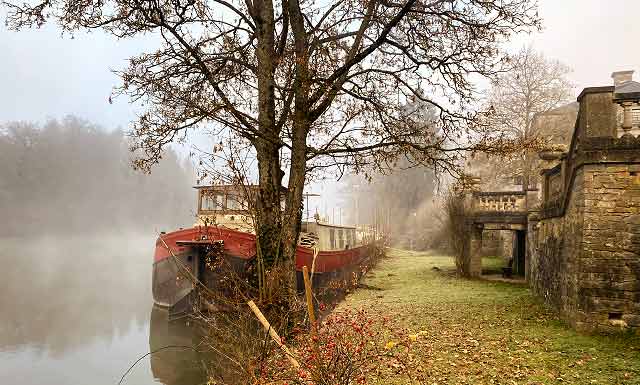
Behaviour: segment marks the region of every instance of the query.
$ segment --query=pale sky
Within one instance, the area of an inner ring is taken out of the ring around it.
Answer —
[[[640,1],[636,0],[540,0],[540,14],[544,19],[544,32],[524,39],[533,43],[535,48],[544,52],[548,57],[558,59],[571,67],[574,71],[569,78],[577,85],[576,96],[584,87],[611,85],[613,80],[609,77],[613,71],[632,69],[638,71],[635,78],[640,80],[640,47],[638,43],[640,34]]]
[[[84,118],[108,128],[126,127],[129,121],[136,115],[126,99],[116,100],[112,106],[107,102],[113,86],[118,85],[118,79],[110,70],[124,67],[126,63],[125,59],[147,47],[154,47],[149,40],[140,40],[118,41],[102,33],[80,34],[72,39],[68,37],[60,38],[60,32],[55,26],[49,25],[40,30],[27,30],[19,32],[8,31],[4,24],[6,14],[3,9],[0,13],[1,22],[0,30],[0,122],[16,120],[42,121],[48,118],[58,118],[71,114]]]
[[[41,30],[32,30],[15,33],[7,30],[4,23],[0,23],[0,122],[12,120],[43,120],[49,117],[59,118],[67,114],[74,114],[109,128],[126,127],[136,114],[124,98],[109,106],[107,100],[113,86],[118,84],[118,78],[109,71],[125,66],[128,57],[142,50],[155,47],[151,38],[118,41],[101,33],[81,34],[72,39],[60,37],[59,29],[50,25]],[[516,39],[512,46],[519,46],[531,42],[548,56],[560,60],[574,69],[571,79],[577,85],[576,94],[584,87],[611,84],[610,73],[615,70],[628,69],[640,70],[640,49],[638,44],[640,33],[640,0],[540,0],[540,14],[545,20],[545,29],[542,33]],[[5,21],[5,11],[0,9],[0,20]]]
[[[110,129],[121,127],[126,129],[128,124],[135,116],[134,108],[122,97],[110,105],[107,100],[113,86],[118,84],[118,79],[110,70],[124,67],[128,57],[143,50],[153,49],[155,41],[150,38],[118,41],[99,32],[78,35],[73,39],[60,37],[60,31],[54,26],[48,26],[41,30],[30,30],[17,33],[9,31],[0,22],[0,123],[15,120],[42,121],[48,118],[60,118],[70,113]],[[548,57],[558,59],[575,70],[569,77],[576,86],[576,95],[585,87],[613,84],[610,75],[612,71],[632,69],[639,71],[635,79],[640,79],[640,18],[640,0],[540,0],[540,14],[544,19],[544,32],[514,39],[510,45],[514,50],[532,42],[536,49],[544,52]],[[317,205],[324,207],[333,189],[324,184],[324,198]],[[0,20],[5,21],[5,11],[0,8]]]

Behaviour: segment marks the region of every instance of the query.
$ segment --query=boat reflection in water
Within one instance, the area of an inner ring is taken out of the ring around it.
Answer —
[[[176,320],[168,321],[168,310],[154,305],[151,312],[150,321],[149,351],[153,352],[150,357],[150,364],[152,373],[155,379],[165,385],[194,385],[207,383],[206,362],[204,355],[196,351],[201,338],[197,326],[187,324],[187,318]]]
[[[149,352],[149,348],[168,344],[191,345],[189,329],[168,325],[161,312],[151,311],[152,299],[147,246],[153,237],[119,234],[80,235],[63,239],[58,237],[0,238],[0,260],[7,261],[0,273],[0,384],[38,385],[43,384],[84,385],[115,385],[135,360]],[[203,384],[204,375],[189,366],[193,352],[169,350],[151,357],[146,356],[129,371],[122,383],[126,385],[156,385],[160,382],[179,385]],[[152,363],[154,368],[156,380],[150,368]]]

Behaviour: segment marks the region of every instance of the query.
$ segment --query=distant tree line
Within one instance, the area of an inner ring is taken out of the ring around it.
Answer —
[[[428,167],[408,167],[408,162],[401,160],[394,171],[388,174],[376,173],[368,176],[370,180],[360,175],[352,175],[346,178],[342,188],[343,198],[343,205],[347,208],[346,215],[346,223],[362,225],[373,225],[391,237],[391,241],[395,245],[406,247],[421,248],[429,247],[431,230],[439,225],[439,221],[435,217],[437,209],[434,200],[437,187],[437,177],[434,171]]]
[[[160,165],[147,175],[133,170],[130,164],[131,155],[126,138],[120,130],[108,131],[76,117],[68,117],[60,121],[50,120],[43,125],[19,122],[0,125],[0,236],[30,235],[70,232],[83,233],[138,228],[142,231],[165,230],[192,223],[195,195],[191,187],[194,180],[193,171],[188,161],[181,161],[173,151],[165,150]]]

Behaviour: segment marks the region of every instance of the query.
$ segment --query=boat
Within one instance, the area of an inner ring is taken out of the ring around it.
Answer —
[[[197,186],[197,222],[191,227],[160,234],[156,241],[153,265],[152,284],[153,299],[156,305],[169,308],[174,315],[188,313],[193,305],[192,296],[196,294],[199,286],[216,291],[222,273],[216,268],[223,262],[226,267],[241,276],[249,269],[256,257],[256,239],[250,207],[252,196],[256,196],[258,186],[216,185],[212,186]],[[298,291],[303,288],[302,268],[306,265],[313,273],[313,287],[340,288],[339,283],[357,277],[367,263],[374,234],[361,228],[324,223],[317,215],[313,220],[303,221],[296,253],[296,266]],[[212,255],[216,258],[222,261],[211,261]],[[210,250],[218,251],[213,255]]]

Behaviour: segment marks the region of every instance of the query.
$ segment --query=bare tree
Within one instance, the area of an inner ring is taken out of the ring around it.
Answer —
[[[398,155],[408,153],[413,162],[450,170],[456,168],[462,150],[504,151],[506,143],[477,122],[477,99],[469,74],[495,75],[505,61],[499,45],[514,34],[540,26],[534,0],[404,0],[397,2],[382,0],[279,0],[174,0],[170,1],[114,0],[99,1],[45,0],[32,5],[4,2],[10,9],[7,23],[12,29],[40,26],[50,18],[55,19],[65,32],[100,29],[123,39],[155,32],[163,40],[159,49],[130,58],[129,67],[119,72],[123,82],[115,91],[143,104],[147,109],[133,125],[132,134],[137,140],[135,148],[145,150],[145,156],[137,160],[136,166],[147,169],[158,160],[165,145],[180,138],[190,129],[205,125],[219,127],[219,135],[234,136],[253,147],[257,161],[259,189],[256,229],[262,251],[275,264],[284,263],[292,273],[301,216],[304,183],[309,172],[337,168],[389,167]],[[437,134],[407,123],[406,115],[399,112],[409,95],[435,107],[439,121]],[[279,203],[285,164],[288,168],[286,204],[283,215]]]
[[[548,136],[563,134],[552,131],[554,127],[543,127],[535,123],[535,118],[569,102],[572,96],[573,85],[565,78],[571,71],[569,67],[556,60],[549,59],[529,46],[522,49],[512,58],[510,69],[499,75],[490,92],[489,101],[493,113],[489,115],[489,122],[495,129],[503,132],[512,137],[521,139],[527,142],[536,142],[543,147]],[[535,185],[537,172],[536,168],[537,162],[536,148],[532,147],[499,159],[487,159],[491,167],[485,169],[486,176],[500,179],[505,177],[521,179],[523,189]]]

